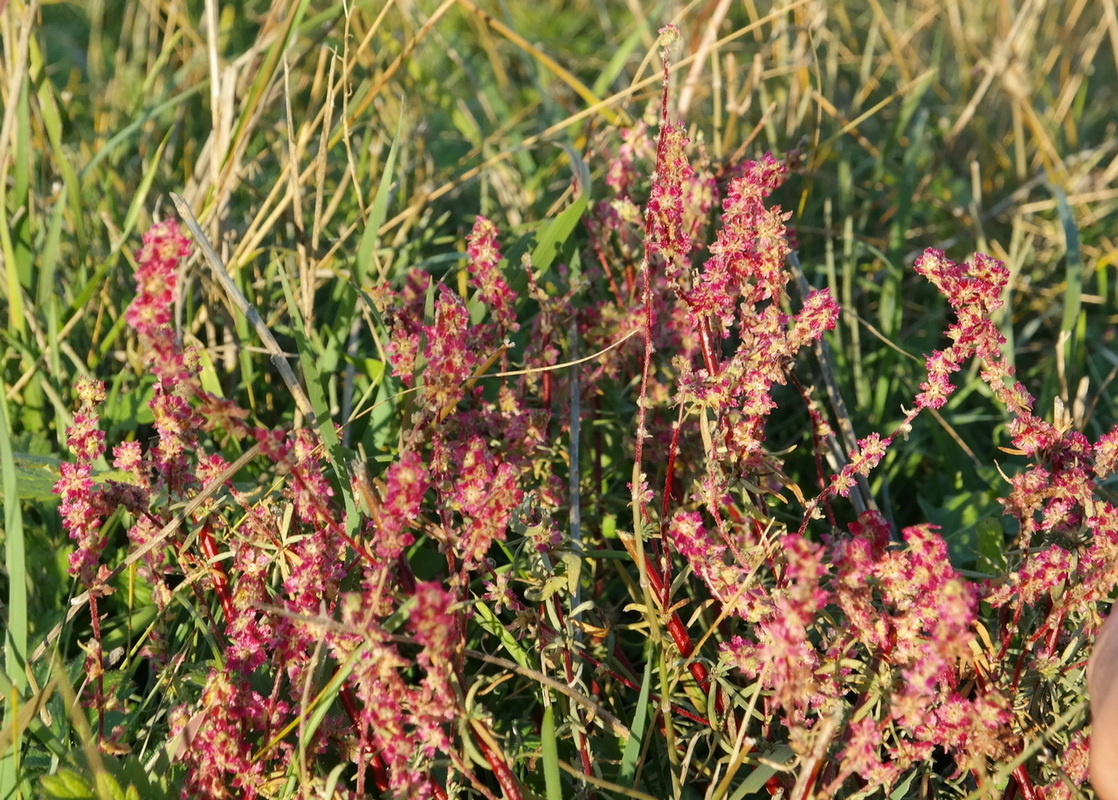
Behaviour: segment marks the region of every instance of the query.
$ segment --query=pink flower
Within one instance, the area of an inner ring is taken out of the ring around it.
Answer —
[[[681,263],[692,247],[691,238],[684,225],[684,185],[694,174],[684,152],[688,142],[682,125],[663,122],[660,133],[657,158],[657,173],[654,178],[651,194],[646,207],[649,251],[662,256],[667,266],[668,280],[674,280],[680,268]]]
[[[182,351],[171,323],[173,306],[177,296],[177,268],[179,260],[190,253],[190,242],[181,232],[175,220],[169,219],[152,227],[143,237],[143,246],[136,255],[137,267],[137,294],[125,315],[127,322],[138,334],[145,360],[159,379],[171,381],[181,380],[185,375]]]
[[[1082,792],[1074,792],[1073,787],[1085,787],[1089,773],[1090,736],[1082,730],[1072,735],[1067,747],[1057,755],[1059,767],[1061,773],[1044,792],[1045,800],[1072,800],[1082,795]],[[1111,800],[1113,795],[1109,791],[1114,786],[1109,786],[1095,792],[1099,800]]]
[[[768,299],[780,303],[788,277],[784,269],[784,261],[789,251],[784,222],[790,215],[777,208],[767,209],[762,201],[784,180],[785,168],[768,153],[761,161],[747,163],[742,177],[733,180],[722,206],[722,227],[710,249],[711,257],[707,260],[694,288],[685,295],[693,314],[709,314],[720,319],[725,330],[730,328],[739,298],[750,308]]]
[[[458,620],[452,609],[455,600],[451,594],[436,582],[424,582],[416,585],[416,604],[408,618],[408,627],[423,648],[416,660],[426,673],[418,691],[413,696],[413,717],[416,728],[416,738],[426,757],[433,758],[437,753],[450,751],[450,740],[447,727],[457,714],[457,702],[453,688],[454,676],[453,667],[455,653],[461,640]]]
[[[621,131],[621,143],[616,155],[610,160],[607,170],[605,182],[619,197],[626,198],[630,196],[634,185],[641,174],[634,164],[638,159],[651,160],[656,156],[646,123],[639,121],[635,127]]]
[[[958,265],[948,259],[942,251],[929,248],[915,263],[916,271],[930,280],[945,297],[956,313],[958,319],[948,330],[948,336],[955,341],[948,349],[936,352],[927,357],[928,380],[921,385],[921,393],[917,397],[917,407],[940,409],[954,390],[948,376],[959,369],[965,360],[976,354],[999,365],[1002,361],[999,348],[1005,341],[990,319],[990,314],[1002,305],[1000,297],[1010,273],[998,260],[978,253],[971,264]]]
[[[426,299],[431,280],[430,274],[414,268],[407,274],[404,287],[398,296],[385,285],[378,287],[377,292],[378,301],[383,304],[383,311],[389,319],[390,337],[385,349],[389,361],[393,367],[393,374],[401,380],[405,386],[412,386],[420,350]]]
[[[457,535],[454,547],[466,569],[475,569],[487,553],[492,542],[504,540],[511,515],[523,498],[523,493],[517,484],[517,471],[512,465],[500,460],[481,437],[475,437],[457,452],[457,471],[452,487],[443,490],[450,504],[462,514],[463,524]]]
[[[255,758],[254,742],[267,725],[279,723],[265,716],[266,700],[251,689],[243,679],[215,669],[207,677],[198,709],[194,711],[181,707],[171,713],[171,738],[181,738],[175,757],[188,765],[183,788],[183,796],[208,800],[223,800],[227,798],[243,798],[250,800],[258,796],[266,780],[264,772],[267,760]]]
[[[75,463],[63,462],[60,466],[60,477],[53,490],[61,499],[59,511],[63,520],[63,526],[76,545],[74,552],[69,555],[69,571],[88,586],[92,581],[105,543],[101,534],[102,519],[114,510],[107,501],[104,491],[96,487],[92,479],[93,462],[105,452],[104,433],[100,430],[98,409],[106,397],[102,382],[83,377],[78,379],[75,389],[81,404],[67,430],[67,444],[76,457]]]
[[[1118,469],[1118,425],[1110,431],[1100,437],[1094,446],[1094,473],[1100,479],[1106,479]]]
[[[516,331],[518,327],[516,322],[515,297],[499,270],[499,265],[501,258],[497,243],[497,230],[495,225],[485,217],[479,215],[468,238],[469,273],[474,284],[478,287],[482,301],[490,308],[499,328],[503,331]]]
[[[397,461],[388,467],[385,476],[386,489],[383,507],[377,509],[374,515],[375,525],[371,532],[373,537],[374,551],[379,558],[389,560],[397,559],[415,539],[407,530],[419,515],[424,495],[430,484],[430,477],[419,454],[409,450],[401,453]]]
[[[825,549],[796,534],[786,534],[781,538],[780,551],[784,555],[783,573],[769,596],[756,601],[755,608],[761,619],[752,627],[756,645],[741,637],[734,637],[723,649],[727,662],[751,677],[761,676],[764,687],[774,691],[773,699],[789,712],[792,722],[799,724],[806,720],[808,711],[824,702],[824,697],[834,691],[819,675],[820,653],[808,632],[814,627],[816,615],[831,599],[823,584],[828,568]]]
[[[442,413],[448,412],[464,395],[464,384],[471,375],[479,355],[472,346],[468,335],[470,327],[469,313],[459,297],[441,283],[435,304],[434,325],[424,327],[426,342],[424,353],[428,365],[424,373],[424,394],[433,408]]]
[[[858,441],[858,449],[850,454],[850,461],[837,475],[833,476],[831,489],[834,493],[846,497],[855,485],[855,475],[865,476],[880,463],[892,441],[890,437],[883,439],[878,433],[871,433],[865,438]]]
[[[850,775],[858,776],[867,786],[882,787],[887,793],[902,773],[902,766],[889,758],[882,759],[881,752],[885,744],[881,725],[877,723],[872,715],[867,715],[852,723],[847,727],[846,740],[837,759],[839,773],[830,784],[828,792],[834,795]]]
[[[759,606],[763,595],[759,592],[749,589],[749,569],[726,560],[727,546],[714,541],[704,526],[699,512],[679,509],[675,512],[668,528],[668,537],[676,551],[684,557],[697,575],[707,586],[712,596],[720,602],[725,610],[751,621],[760,621],[763,606]]]

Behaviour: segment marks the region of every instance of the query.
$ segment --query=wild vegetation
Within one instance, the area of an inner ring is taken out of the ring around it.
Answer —
[[[1118,576],[1115,242],[1117,10],[1113,0],[961,5],[958,1],[641,4],[586,0],[478,5],[470,0],[335,4],[229,4],[6,4],[0,11],[3,306],[4,689],[0,797],[871,798],[1088,797],[1085,663]]]

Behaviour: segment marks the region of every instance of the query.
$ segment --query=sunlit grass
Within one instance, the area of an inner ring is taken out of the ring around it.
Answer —
[[[5,448],[0,448],[5,506],[7,698],[0,796],[32,796],[37,775],[67,766],[94,770],[88,721],[58,698],[80,685],[88,614],[60,628],[77,587],[66,572],[67,539],[47,490],[64,454],[78,376],[95,375],[109,384],[103,419],[110,441],[152,439],[151,385],[123,315],[134,293],[133,266],[141,232],[173,212],[172,191],[189,203],[229,274],[309,386],[314,414],[343,426],[332,458],[338,490],[354,503],[343,475],[360,460],[377,479],[399,450],[400,421],[417,411],[384,361],[387,328],[370,297],[382,282],[399,289],[406,271],[417,266],[464,295],[464,238],[478,213],[497,222],[513,282],[522,253],[567,264],[585,241],[571,206],[605,197],[602,159],[625,123],[655,119],[660,81],[656,31],[670,21],[681,27],[671,113],[687,122],[691,139],[727,170],[768,150],[796,168],[777,198],[791,218],[807,283],[830,290],[845,312],[828,338],[835,381],[858,436],[898,423],[924,377],[923,354],[939,347],[950,310],[911,269],[915,255],[934,245],[960,260],[979,249],[1004,260],[1013,274],[1000,321],[1007,355],[1049,419],[1058,400],[1092,441],[1116,422],[1115,210],[1118,147],[1113,126],[1118,26],[1114,1],[1009,4],[792,0],[678,5],[589,0],[495,4],[447,1],[394,3],[100,4],[6,5],[0,15],[0,167]],[[938,417],[924,418],[870,479],[875,498],[898,526],[931,521],[941,526],[957,567],[978,576],[1003,552],[1013,532],[1001,530],[1003,483],[1025,460],[1006,451],[1005,418],[973,369]],[[301,424],[306,417],[270,362],[263,343],[199,257],[184,265],[175,325],[202,352],[204,388],[239,404],[261,425]],[[591,524],[612,529],[627,489],[635,396],[610,384],[584,427],[604,459],[580,464]],[[103,625],[125,649],[127,677],[140,686],[144,722],[131,722],[137,760],[156,776],[172,689],[154,684],[133,650],[156,614],[142,588],[109,601]],[[650,742],[660,687],[696,694],[683,668],[659,652],[652,673],[629,675],[634,697],[601,701]],[[560,768],[577,763],[578,702],[572,701],[520,732],[548,764],[541,790],[559,797]],[[632,780],[627,796],[685,796],[686,759],[660,762],[635,746],[602,757]],[[792,482],[813,486],[815,468],[802,412],[774,416],[768,434],[773,450],[797,447],[784,466]],[[766,762],[742,766],[746,745],[730,740],[718,786],[731,797],[760,791]],[[587,559],[612,603],[644,602],[641,590],[613,551]],[[205,650],[201,610],[183,600],[182,640]],[[117,516],[105,528],[122,547],[126,524]],[[37,717],[20,712],[38,697],[49,710]],[[175,680],[199,681],[201,659]],[[659,631],[623,631],[629,645]]]

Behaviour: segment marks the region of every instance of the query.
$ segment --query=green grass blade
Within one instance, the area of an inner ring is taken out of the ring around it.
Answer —
[[[236,151],[242,137],[248,135],[256,118],[259,107],[264,101],[265,95],[275,76],[283,55],[295,37],[308,8],[309,0],[302,0],[292,7],[288,8],[282,31],[273,41],[257,71],[256,78],[248,92],[243,112],[239,115],[232,139],[233,144],[227,153],[219,154],[223,158]]]
[[[154,179],[159,172],[157,166],[160,162],[163,153],[172,135],[172,131],[168,131],[164,137],[154,155],[150,160],[147,168],[134,194],[125,218],[124,226],[121,235],[122,240],[129,239],[141,212],[144,208]]]
[[[649,698],[652,679],[652,659],[646,659],[641,688],[636,705],[633,721],[630,727],[630,737],[625,743],[618,775],[620,783],[630,783],[634,778],[649,716]]]
[[[615,81],[619,79],[630,58],[641,44],[643,37],[649,34],[647,18],[636,25],[626,38],[622,41],[606,66],[592,85],[591,90],[594,95],[601,96],[605,95]]]
[[[305,330],[302,317],[298,310],[296,299],[285,270],[280,268],[279,272],[289,311],[292,317],[292,330],[297,346],[304,382],[311,405],[318,423],[318,432],[322,439],[328,459],[335,473],[346,511],[345,528],[348,536],[356,536],[360,516],[353,496],[344,452],[333,423],[317,364],[318,354],[314,352]]]
[[[9,421],[6,396],[0,394],[0,424],[3,428],[3,434],[0,438],[0,470],[4,491],[5,533],[4,537],[5,559],[9,582],[8,621],[5,644],[5,669],[14,686],[21,690],[27,685],[24,670],[27,647],[27,595],[25,545],[23,532],[22,515],[14,454],[12,448],[12,431]]]
[[[398,120],[392,144],[382,169],[380,179],[367,222],[358,250],[358,263],[356,275],[360,278],[364,276],[364,271],[371,260],[379,237],[379,230],[386,220],[392,184],[394,179],[403,123],[402,113]]]
[[[544,709],[541,731],[541,742],[542,758],[545,783],[545,789],[547,800],[562,800],[563,796],[558,757],[554,715],[554,706],[549,704]]]
[[[781,744],[764,753],[764,760],[744,779],[731,796],[731,800],[742,800],[763,790],[770,779],[779,772],[777,765],[789,763],[795,756],[794,752],[790,746]]]
[[[28,209],[30,205],[29,178],[28,173],[33,159],[29,139],[28,80],[24,79],[20,83],[16,100],[16,115],[14,150],[10,174],[0,184],[0,213],[4,213],[0,225],[0,251],[4,257],[6,281],[5,291],[8,308],[7,328],[10,334],[22,339],[26,331],[26,313],[23,294],[25,286],[30,286],[31,255],[28,246],[30,231]]]
[[[474,605],[479,623],[488,633],[497,637],[507,652],[517,664],[526,669],[529,668],[527,653],[514,636],[489,607],[485,602],[477,601]]]
[[[100,148],[92,156],[77,173],[79,180],[84,182],[101,162],[118,150],[126,150],[126,146],[133,135],[141,131],[151,120],[160,118],[165,112],[173,110],[187,101],[194,95],[207,89],[209,81],[203,81],[190,87],[149,109],[118,131]]]
[[[1064,354],[1067,364],[1077,364],[1082,351],[1076,336],[1082,306],[1083,262],[1080,250],[1078,228],[1071,210],[1066,193],[1059,187],[1049,183],[1049,188],[1057,202],[1057,213],[1066,240],[1066,283],[1061,324]]]
[[[303,734],[299,739],[299,747],[304,760],[306,744],[312,741],[315,733],[331,709],[333,701],[339,694],[358,661],[365,651],[363,644],[352,651],[345,662],[339,665],[336,671],[328,682],[311,702],[312,711],[306,720]]]
[[[532,266],[539,273],[546,271],[554,261],[562,244],[568,240],[586,209],[589,201],[588,193],[584,192],[566,209],[556,218],[542,227],[538,242],[532,253]]]
[[[56,277],[62,240],[62,226],[68,197],[76,191],[76,184],[64,183],[60,189],[59,196],[50,214],[43,250],[40,255],[37,301],[41,307],[55,304],[57,300],[57,286]]]
[[[50,147],[51,163],[58,172],[63,186],[58,202],[59,209],[69,206],[74,238],[79,242],[84,242],[87,235],[83,222],[82,208],[78,190],[79,182],[76,171],[67,152],[64,140],[64,126],[56,96],[54,84],[51,80],[41,78],[44,71],[42,55],[36,42],[32,38],[29,52],[32,76],[36,76],[38,109]],[[40,278],[40,284],[49,277],[43,274]]]
[[[353,271],[354,287],[358,294],[362,296],[369,267],[374,258],[379,240],[379,230],[386,218],[397,161],[403,121],[401,114],[388,155],[382,168],[380,179],[359,244]],[[365,296],[367,306],[375,312],[375,305]]]
[[[28,647],[28,595],[26,557],[22,513],[12,443],[12,430],[8,414],[6,384],[0,383],[0,477],[4,492],[4,541],[5,563],[9,583],[6,612],[7,628],[4,641],[5,671],[10,687],[6,699],[5,720],[13,724],[19,717],[19,700],[27,686],[25,670]],[[10,748],[0,754],[0,797],[14,797],[20,782],[20,768],[22,745],[21,731],[15,730]]]

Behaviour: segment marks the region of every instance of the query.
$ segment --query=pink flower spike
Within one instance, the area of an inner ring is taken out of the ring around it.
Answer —
[[[63,526],[77,547],[69,558],[69,571],[87,585],[92,581],[105,543],[101,533],[102,520],[110,511],[104,492],[96,487],[92,479],[93,464],[105,451],[105,433],[99,429],[99,407],[105,400],[105,386],[99,381],[84,377],[77,380],[75,390],[81,404],[67,430],[67,443],[76,457],[75,463],[60,463],[60,478],[52,489],[61,499],[59,511],[63,520]]]
[[[1000,261],[984,254],[976,254],[973,263],[959,265],[949,260],[942,251],[930,247],[917,260],[914,266],[917,272],[931,281],[957,312],[980,316],[987,316],[1002,305],[1001,294],[1008,282],[1010,272]]]
[[[478,216],[468,239],[469,272],[473,283],[478,287],[482,301],[490,308],[496,321],[501,328],[508,331],[517,331],[516,315],[514,305],[515,297],[501,273],[499,267],[501,256],[497,243],[497,228],[491,221],[482,216]]]
[[[649,248],[650,252],[659,254],[665,259],[668,279],[674,281],[677,277],[683,260],[692,248],[691,238],[684,225],[684,184],[692,178],[693,172],[685,153],[688,142],[683,126],[664,121],[661,128],[655,174],[650,197],[646,208]]]
[[[143,237],[143,245],[136,255],[137,267],[136,272],[137,294],[125,315],[126,321],[137,333],[146,363],[150,365],[158,378],[177,382],[185,371],[182,350],[171,324],[173,304],[177,298],[178,260],[190,254],[190,242],[182,233],[176,221],[168,219],[152,227]]]
[[[1101,479],[1106,479],[1118,470],[1118,425],[1110,431],[1099,438],[1093,447],[1094,453],[1094,471],[1096,476]]]
[[[477,359],[477,353],[470,347],[468,334],[470,326],[469,314],[462,300],[444,285],[440,285],[435,305],[434,324],[423,328],[427,340],[424,354],[427,360],[427,368],[424,374],[425,381],[424,392],[435,408],[445,411],[454,406],[464,395],[464,383],[470,376]]]
[[[430,484],[430,477],[424,466],[422,457],[414,451],[404,451],[396,462],[387,468],[385,475],[385,497],[383,506],[375,515],[376,524],[371,532],[374,539],[374,551],[379,558],[389,561],[399,558],[415,538],[407,529],[419,515],[423,497]]]
[[[856,475],[868,476],[869,472],[879,464],[892,442],[891,438],[882,438],[878,433],[872,433],[864,439],[858,441],[858,449],[851,454],[849,463],[836,475],[832,479],[831,490],[841,496],[847,496],[856,483]]]
[[[733,180],[723,203],[722,224],[699,279],[687,298],[693,314],[708,314],[718,317],[727,330],[732,323],[734,310],[740,300],[753,307],[766,300],[778,302],[783,299],[788,276],[784,269],[784,262],[790,250],[786,237],[785,221],[790,215],[777,207],[768,209],[763,202],[784,179],[787,170],[770,153],[759,161],[746,163],[742,177]]]

